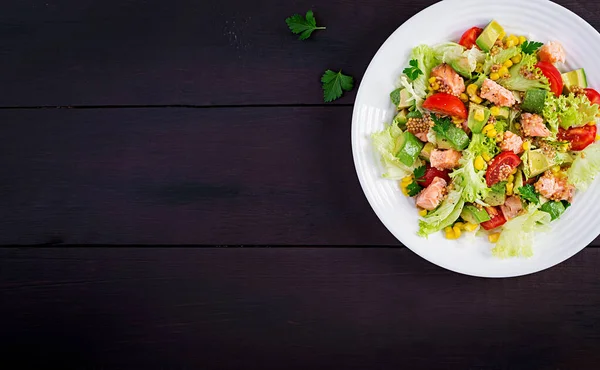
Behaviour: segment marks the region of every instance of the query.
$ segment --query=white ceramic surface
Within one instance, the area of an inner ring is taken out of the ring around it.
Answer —
[[[370,135],[383,129],[393,118],[394,108],[389,99],[389,95],[402,71],[406,67],[411,48],[422,43],[431,45],[450,40],[456,41],[466,29],[476,25],[482,27],[494,18],[510,33],[526,35],[535,40],[544,42],[555,40],[562,42],[567,54],[567,63],[559,68],[564,71],[581,67],[586,69],[589,86],[600,89],[600,34],[590,25],[571,11],[547,0],[444,0],[422,11],[403,24],[385,41],[372,60],[361,82],[354,108],[352,124],[352,150],[357,173],[364,192],[374,211],[392,234],[403,244],[428,261],[455,272],[482,277],[512,277],[536,272],[553,266],[569,258],[584,248],[600,234],[600,213],[597,208],[600,203],[600,185],[597,180],[586,192],[578,192],[573,204],[561,218],[552,224],[552,232],[537,234],[533,257],[501,260],[491,256],[492,245],[483,237],[462,238],[457,241],[445,239],[440,232],[425,239],[416,235],[419,218],[412,199],[403,196],[396,182],[381,178],[383,168],[370,140]]]

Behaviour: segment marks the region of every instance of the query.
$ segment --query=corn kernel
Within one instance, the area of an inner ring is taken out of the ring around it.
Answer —
[[[468,95],[470,96],[474,96],[477,94],[478,86],[475,84],[469,84],[466,90]]]
[[[404,195],[406,196],[410,195],[408,193],[408,191],[406,187],[402,187],[401,190]]]
[[[504,67],[509,68],[513,66],[513,63],[510,59],[505,62],[503,64]]]
[[[514,181],[515,177],[514,175],[510,175],[507,180],[509,183],[515,182]]]
[[[504,133],[502,132],[501,132],[496,135],[496,140],[498,143],[502,142],[504,137]]]
[[[512,60],[511,61],[515,64],[520,63],[522,58],[521,54],[519,54],[510,59]]]
[[[522,129],[521,128],[521,124],[519,123],[515,123],[515,128],[518,130]]]
[[[499,69],[498,73],[500,76],[504,76],[508,74],[509,72],[507,68],[507,67],[504,66]]]
[[[453,231],[454,233],[456,238],[459,238],[461,235],[461,229],[459,227],[455,226],[453,227]]]
[[[457,239],[457,238],[454,232],[452,231],[448,232],[447,231],[445,235],[447,239],[452,240]]]
[[[560,172],[561,168],[559,165],[556,165],[551,168],[551,172],[554,174],[558,174]]]
[[[437,82],[437,78],[435,77],[430,77],[428,81],[430,81],[428,82],[432,84],[436,82]]]
[[[476,230],[478,226],[477,224],[467,223],[466,223],[464,227],[465,230],[469,232],[472,232]]]
[[[507,32],[503,31],[499,34],[499,39],[501,39],[501,40],[505,38],[506,37],[506,33]]]
[[[500,74],[496,72],[494,72],[490,74],[490,79],[494,81],[498,80],[500,78]]]
[[[489,130],[486,135],[490,138],[495,138],[498,133],[497,132],[495,129],[491,129],[493,130]]]
[[[506,194],[508,195],[512,195],[513,193],[514,187],[514,183],[509,182],[509,183],[506,184]]]
[[[444,227],[444,231],[447,233],[453,232],[452,228],[453,227],[449,226],[445,228]]]
[[[482,156],[480,155],[476,157],[474,161],[474,166],[476,170],[480,171],[484,169],[485,167],[485,162]]]
[[[440,89],[440,85],[436,83],[434,84],[432,84],[432,88],[435,92],[436,91]]]
[[[483,128],[482,133],[484,133],[485,134],[491,130],[494,129],[494,125],[492,124],[488,124]]]
[[[597,124],[593,121],[591,122],[590,122],[586,125],[590,126],[594,126]]]
[[[475,72],[481,73],[483,70],[483,64],[479,63],[476,64]]]
[[[491,115],[496,116],[498,116],[500,113],[500,108],[498,106],[494,106],[490,108],[490,111]]]
[[[483,109],[480,108],[476,110],[473,117],[476,121],[483,121],[485,117],[485,115]]]
[[[484,152],[482,155],[483,159],[487,162],[489,162],[492,158],[490,156],[487,152]]]
[[[463,229],[465,224],[461,222],[456,222],[453,227],[454,229],[454,227],[458,227],[461,231]]]
[[[506,43],[505,44],[506,48],[510,48],[516,46],[516,44],[513,39],[508,39]]]
[[[489,242],[493,243],[497,243],[500,237],[500,233],[492,233],[494,234],[490,234],[488,237]]]
[[[428,213],[426,209],[420,209],[418,212],[418,213],[421,217],[425,217],[427,214]]]
[[[402,183],[408,184],[412,182],[412,175],[410,175],[405,177],[401,179]]]
[[[461,93],[460,96],[460,100],[464,102],[468,102],[469,98],[467,94],[463,93]]]
[[[596,135],[596,136],[595,140],[598,141],[600,140],[600,135]]]
[[[473,103],[477,104],[481,104],[483,101],[483,99],[478,96],[474,96],[470,99]]]
[[[524,36],[519,36],[519,45],[520,45],[527,41],[527,38]]]

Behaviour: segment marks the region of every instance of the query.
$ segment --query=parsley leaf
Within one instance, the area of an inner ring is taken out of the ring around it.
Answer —
[[[534,41],[526,41],[521,45],[521,49],[523,53],[528,54],[532,54],[539,48],[544,45],[543,43]]]
[[[423,188],[414,181],[408,185],[407,188],[408,195],[411,197],[413,197],[419,194],[419,193]]]
[[[502,181],[497,183],[490,188],[492,192],[497,193],[505,194],[507,181]]]
[[[324,102],[330,102],[337,99],[341,97],[344,91],[348,91],[352,90],[354,81],[353,77],[342,74],[341,70],[337,73],[330,70],[327,70],[321,78],[322,86],[324,93]]]
[[[310,37],[313,31],[321,29],[326,29],[326,27],[318,27],[312,10],[309,10],[304,17],[298,14],[293,15],[285,20],[287,24],[291,31],[295,34],[300,34],[299,39],[304,40]]]
[[[418,61],[416,59],[410,60],[409,65],[410,67],[404,68],[403,73],[407,75],[413,81],[417,79],[419,75],[422,75],[423,73],[419,68]]]
[[[445,118],[441,118],[434,114],[432,114],[431,117],[434,122],[434,124],[433,129],[436,134],[436,135],[440,135],[441,137],[446,138],[451,125],[452,125],[450,118],[446,117]]]
[[[426,170],[426,166],[420,166],[413,171],[414,175],[414,179],[415,178],[417,182],[424,182],[425,180],[426,179],[421,179],[424,175],[425,177]]]
[[[518,192],[521,197],[522,198],[530,202],[535,204],[539,204],[539,195],[535,190],[534,186],[530,184],[518,188]]]

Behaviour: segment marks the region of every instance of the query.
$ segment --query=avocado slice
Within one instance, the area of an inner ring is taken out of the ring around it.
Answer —
[[[469,104],[468,126],[473,133],[480,133],[487,122],[490,116],[490,110],[483,106],[473,103]],[[474,117],[477,115],[482,115],[484,120],[478,120]]]
[[[477,38],[476,43],[479,47],[479,48],[485,52],[489,52],[491,48],[492,48],[499,37],[504,31],[503,27],[496,21],[492,20],[485,28],[479,37]]]
[[[437,135],[438,146],[441,148],[446,149],[464,150],[468,145],[470,140],[468,135],[462,129],[457,127],[451,124],[443,136]]]
[[[466,204],[461,213],[461,217],[466,221],[472,224],[479,224],[490,220],[489,214],[483,209],[479,209],[475,206],[471,204]]]
[[[510,108],[506,107],[500,107],[500,109],[499,114],[495,117],[498,119],[500,119],[509,120],[510,116]]]
[[[412,106],[412,102],[409,102],[410,94],[406,89],[402,88],[398,88],[390,93],[390,98],[392,102],[397,108],[401,110],[401,109],[408,108]]]
[[[396,146],[397,150],[397,154],[396,155],[403,164],[407,166],[412,166],[422,150],[424,145],[415,135],[407,131],[400,135]]]
[[[430,142],[426,143],[421,151],[420,156],[423,159],[429,162],[430,157],[431,153],[435,148],[435,145],[432,143],[428,143]]]
[[[395,124],[402,129],[404,129],[408,120],[407,113],[408,115],[408,110],[406,109],[402,109],[396,116],[393,121],[393,124]]]
[[[518,169],[516,175],[515,173],[514,188],[515,192],[518,193],[518,189],[524,186],[524,184],[523,173],[521,169]]]
[[[547,90],[539,89],[530,89],[525,92],[525,96],[521,105],[522,110],[526,112],[539,114],[543,111],[548,92]]]
[[[536,149],[527,151],[523,154],[522,159],[524,165],[523,168],[523,172],[526,178],[531,178],[541,174],[547,170],[554,165],[554,161],[549,158],[543,153],[541,149]]]
[[[483,201],[491,206],[499,206],[504,204],[506,200],[506,181],[502,181],[493,186],[487,196]]]
[[[564,85],[564,91],[571,92],[571,88],[575,86],[583,88],[587,88],[588,86],[586,74],[583,68],[582,68],[561,74]]]

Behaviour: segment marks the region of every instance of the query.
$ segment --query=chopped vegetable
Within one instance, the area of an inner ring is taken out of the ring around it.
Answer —
[[[578,127],[583,126],[595,120],[600,107],[596,104],[592,105],[587,97],[583,95],[578,96],[572,93],[567,96],[562,95],[558,97],[549,95],[546,100],[543,112],[543,118],[547,121],[551,131],[556,134],[558,130],[559,125],[566,129],[573,126]]]
[[[533,253],[532,249],[534,241],[534,236],[535,232],[544,231],[548,229],[548,225],[551,220],[551,215],[538,209],[534,206],[530,206],[526,213],[515,218],[509,221],[503,226],[503,230],[495,246],[492,250],[493,255],[500,258],[517,257],[531,257]]]
[[[540,204],[539,195],[536,191],[533,185],[529,184],[518,189],[518,192],[521,197],[522,198],[534,204]]]
[[[567,171],[568,181],[572,184],[579,190],[586,190],[600,171],[600,143],[595,143],[578,153],[576,158],[569,169]]]
[[[446,227],[451,225],[459,218],[465,203],[462,197],[462,190],[458,186],[454,190],[450,191],[448,195],[437,210],[428,214],[423,220],[419,221],[419,235],[424,237],[444,229]]]

